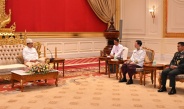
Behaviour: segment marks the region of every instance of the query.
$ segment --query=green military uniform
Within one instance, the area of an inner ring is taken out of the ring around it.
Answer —
[[[166,80],[168,75],[170,80],[170,85],[168,86],[173,87],[175,87],[175,77],[176,75],[184,73],[184,51],[182,52],[177,52],[175,53],[173,58],[170,63],[170,66],[173,65],[177,66],[177,68],[175,69],[171,69],[170,67],[166,69],[162,71],[161,77],[162,85],[165,86],[166,84]]]

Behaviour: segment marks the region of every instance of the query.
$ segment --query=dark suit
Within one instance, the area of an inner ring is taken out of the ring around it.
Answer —
[[[172,87],[175,87],[175,77],[176,75],[184,73],[184,52],[176,52],[174,55],[173,59],[171,60],[170,65],[170,67],[166,69],[162,71],[161,77],[162,85],[164,86],[166,85],[166,81],[168,75],[170,80],[170,85],[168,86]],[[171,69],[171,67],[170,69],[171,65],[174,65],[178,67],[175,69]]]

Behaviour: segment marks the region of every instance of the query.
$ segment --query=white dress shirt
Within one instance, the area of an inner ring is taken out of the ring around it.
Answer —
[[[110,55],[114,55],[114,57],[118,58],[122,58],[123,57],[122,54],[123,50],[123,46],[120,44],[116,45],[118,46],[114,45],[113,46],[113,47],[111,51]]]
[[[23,55],[24,61],[30,62],[28,61],[32,60],[38,60],[38,54],[35,48],[31,47],[33,48],[30,48],[26,46],[23,50]]]
[[[134,49],[131,57],[130,60],[135,63],[139,66],[143,67],[144,61],[146,54],[145,50],[141,48],[138,50],[136,49],[135,51]]]

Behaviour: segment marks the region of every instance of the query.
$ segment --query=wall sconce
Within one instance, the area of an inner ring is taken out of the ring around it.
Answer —
[[[150,8],[149,11],[153,19],[153,23],[154,23],[155,15],[155,6],[153,6],[151,10]]]

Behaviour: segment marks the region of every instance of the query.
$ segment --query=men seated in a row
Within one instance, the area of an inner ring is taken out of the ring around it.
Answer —
[[[135,45],[134,45],[136,49],[134,50],[133,51],[131,58],[125,62],[122,66],[122,70],[121,68],[123,75],[123,80],[122,78],[119,82],[127,82],[127,83],[126,83],[127,85],[132,84],[133,84],[132,76],[135,74],[136,70],[136,68],[140,68],[143,67],[144,61],[146,54],[145,50],[143,50],[141,46],[142,46],[142,41],[140,40],[136,40],[135,43]],[[127,81],[126,76],[127,72],[129,76],[129,78],[128,82]]]
[[[178,50],[179,51],[175,53],[173,58],[170,63],[169,68],[166,68],[166,69],[162,71],[161,76],[161,85],[162,85],[160,89],[159,88],[158,92],[163,92],[167,91],[166,86],[166,81],[168,76],[170,81],[170,82],[169,86],[172,87],[170,91],[169,90],[168,94],[171,95],[176,93],[176,91],[175,87],[176,81],[175,79],[176,75],[180,74],[184,74],[184,42],[178,42],[177,48]]]
[[[176,80],[175,79],[176,75],[180,74],[184,74],[184,42],[178,42],[177,48],[178,50],[179,51],[175,53],[173,59],[171,60],[169,68],[166,68],[166,69],[162,71],[161,76],[161,88],[157,91],[159,92],[163,92],[167,91],[166,86],[166,81],[168,76],[170,81],[170,82],[169,86],[172,87],[168,94],[171,95],[176,93],[175,84],[176,84]],[[126,82],[129,84],[133,84],[133,82],[132,78],[133,74],[135,74],[137,68],[143,67],[144,61],[146,54],[145,50],[143,50],[141,46],[142,44],[143,43],[139,40],[136,40],[135,44],[135,48],[136,48],[133,52],[131,57],[129,61],[128,59],[122,66],[123,79],[122,79],[118,82]],[[128,82],[127,82],[127,81],[126,76],[127,72],[130,78]]]

